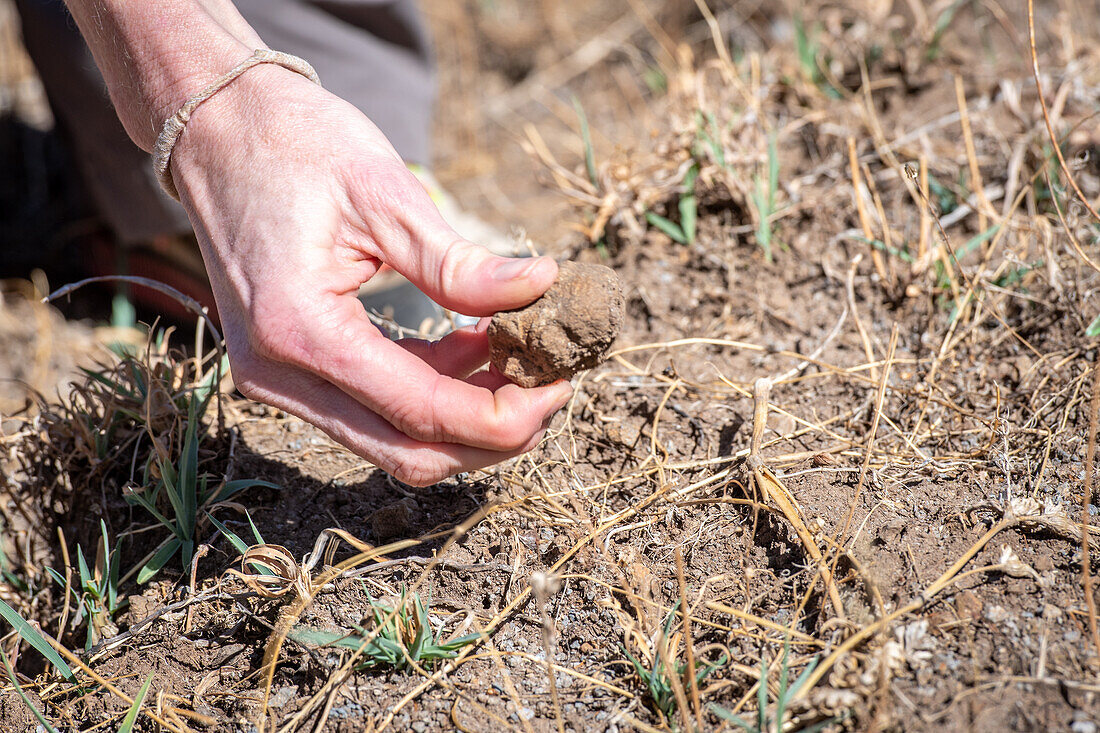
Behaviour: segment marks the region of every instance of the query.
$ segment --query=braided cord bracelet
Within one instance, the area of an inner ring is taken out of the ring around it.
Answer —
[[[257,49],[251,56],[217,79],[198,93],[187,100],[177,112],[166,120],[154,145],[153,154],[153,166],[156,177],[162,187],[173,198],[179,201],[179,195],[171,175],[170,166],[172,153],[187,123],[197,107],[251,68],[261,64],[272,63],[296,72],[306,77],[316,84],[321,83],[315,70],[308,62],[294,55],[267,49]]]

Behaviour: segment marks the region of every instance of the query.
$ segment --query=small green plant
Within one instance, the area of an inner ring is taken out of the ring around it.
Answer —
[[[668,86],[668,82],[667,77],[663,70],[658,66],[650,65],[642,72],[642,79],[651,93],[656,95],[666,93]]]
[[[756,239],[758,244],[764,252],[765,259],[769,262],[773,262],[773,234],[771,218],[776,213],[776,194],[778,190],[779,165],[776,136],[774,132],[769,136],[768,145],[768,160],[766,180],[758,175],[754,175],[754,186],[752,194],[752,198],[758,217],[758,223],[756,233]]]
[[[808,28],[800,13],[795,13],[793,20],[795,38],[796,52],[803,77],[815,86],[831,99],[839,99],[843,96],[826,78],[819,63],[821,23],[815,23]]]
[[[1087,327],[1085,332],[1086,336],[1091,337],[1100,336],[1100,315],[1097,315],[1090,323]]]
[[[692,683],[688,674],[689,666],[686,662],[671,658],[677,645],[677,636],[672,633],[672,628],[677,618],[678,602],[667,616],[655,647],[649,654],[652,658],[645,664],[629,652],[624,646],[621,650],[630,662],[639,679],[645,687],[647,699],[658,712],[667,720],[671,720],[677,708],[676,684],[679,683],[681,690],[689,689]],[[695,685],[699,684],[715,670],[726,662],[725,655],[716,662],[700,664],[695,671]]]
[[[585,169],[591,184],[597,192],[600,187],[593,143],[592,142],[588,120],[579,99],[574,95],[573,104],[578,117],[584,151]],[[608,259],[609,253],[605,239],[602,235],[595,244],[595,246],[602,259]]]
[[[243,479],[225,482],[211,486],[210,474],[198,472],[199,454],[199,416],[204,412],[211,393],[207,393],[200,399],[192,399],[188,407],[187,425],[180,448],[178,460],[174,465],[164,451],[158,451],[146,465],[143,488],[130,490],[125,497],[128,503],[142,507],[160,524],[171,532],[171,536],[167,538],[138,572],[137,583],[144,583],[151,579],[177,554],[181,554],[183,569],[188,569],[194,551],[196,534],[199,528],[199,510],[228,499],[242,490],[259,486],[278,489],[276,484],[256,479]],[[161,496],[166,498],[171,511],[161,511]]]
[[[705,113],[701,110],[697,110],[695,114],[696,130],[696,140],[693,146],[693,156],[697,161],[704,160],[708,152],[714,161],[723,168],[730,169],[723,146],[718,142],[721,131],[715,114],[709,111]]]
[[[876,239],[868,239],[862,236],[857,235],[852,237],[855,241],[862,242],[891,256],[896,257],[906,263],[911,264],[914,262],[914,258],[908,249],[907,245],[903,244],[901,248],[886,245],[883,241]]]
[[[769,665],[765,656],[761,654],[760,673],[757,694],[757,708],[755,720],[747,720],[718,705],[712,703],[707,707],[722,720],[732,723],[742,730],[752,733],[767,733],[787,730],[787,714],[790,702],[795,699],[819,662],[815,656],[794,682],[790,684],[790,641],[788,637],[784,643],[783,653],[780,662],[780,673],[775,700],[772,706],[774,714],[769,716],[768,687],[767,682]],[[815,733],[836,722],[838,717],[796,729],[802,733]]]
[[[585,166],[587,174],[591,183],[595,188],[599,188],[598,174],[588,120],[583,108],[578,98],[574,96],[573,102],[578,118],[584,151]]]
[[[938,214],[942,216],[946,216],[958,208],[959,202],[958,196],[950,187],[946,186],[929,173],[928,176],[930,193],[935,199],[937,206]]]
[[[119,608],[118,590],[120,557],[117,547],[111,550],[108,532],[104,522],[100,519],[101,531],[101,540],[97,548],[94,567],[90,568],[80,545],[77,545],[78,582],[75,589],[77,598],[77,613],[73,620],[74,626],[81,621],[86,622],[87,630],[85,648],[89,649],[99,641],[105,628]],[[70,588],[63,575],[52,568],[46,568],[49,574],[61,588]]]
[[[936,282],[935,289],[941,293],[937,301],[939,306],[946,309],[950,309],[950,319],[954,319],[960,306],[953,298],[948,296],[949,293],[954,293],[959,284],[952,281],[953,273],[949,273],[942,260],[937,259],[933,264]],[[1000,224],[995,224],[965,242],[959,249],[952,251],[948,250],[953,268],[956,273],[961,266],[961,260],[995,235],[1000,228]]]
[[[956,14],[959,9],[968,0],[956,0],[942,11],[936,19],[931,39],[930,39],[925,52],[926,59],[931,62],[936,60],[939,56],[941,52],[941,45],[944,34],[950,28]]]
[[[699,167],[697,163],[690,167],[684,178],[684,191],[678,202],[679,223],[673,221],[654,212],[647,211],[645,217],[648,222],[678,243],[685,245],[693,244],[695,240],[698,208],[695,186],[699,171]]]
[[[299,626],[290,633],[290,638],[301,643],[352,650],[363,658],[356,666],[361,669],[387,668],[399,671],[411,671],[414,666],[431,667],[439,660],[453,658],[461,648],[480,638],[480,634],[475,633],[444,640],[442,630],[436,632],[431,625],[427,604],[423,603],[418,594],[409,595],[403,590],[395,608],[371,599],[367,627],[355,627],[354,632],[340,633]]]
[[[247,542],[208,512],[206,516],[215,527],[233,546],[241,555],[246,554],[251,546]],[[262,545],[267,544],[247,511],[244,511],[256,545]],[[275,570],[263,564],[250,562],[249,566],[255,571],[263,575],[276,576]]]

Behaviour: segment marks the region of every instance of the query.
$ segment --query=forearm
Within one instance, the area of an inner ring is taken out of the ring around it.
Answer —
[[[150,151],[162,124],[189,96],[264,45],[229,0],[157,0],[153,2],[135,2],[131,0],[65,0],[89,46],[106,82],[118,114],[131,139],[141,148]]]

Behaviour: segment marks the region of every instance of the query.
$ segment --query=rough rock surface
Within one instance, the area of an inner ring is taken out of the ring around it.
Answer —
[[[512,381],[524,387],[545,385],[595,366],[600,362],[617,335],[623,323],[625,306],[622,284],[615,272],[606,266],[565,262],[560,264],[558,280],[541,298],[521,309],[494,314],[488,330],[491,363]]]

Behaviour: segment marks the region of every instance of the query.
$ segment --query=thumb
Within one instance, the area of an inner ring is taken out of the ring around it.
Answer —
[[[384,209],[386,214],[381,219],[390,223],[387,227],[369,226],[381,259],[403,275],[441,306],[469,316],[488,316],[499,311],[521,307],[540,297],[557,279],[557,263],[549,257],[513,258],[496,256],[487,249],[461,237],[444,220],[422,184],[406,169],[393,175],[385,186],[380,186],[376,175],[368,209]]]
[[[447,231],[437,231],[412,242],[412,248],[421,250],[406,263],[392,262],[393,266],[430,297],[444,307],[469,316],[488,316],[499,311],[524,306],[541,296],[556,280],[558,273],[557,263],[549,257],[513,258],[496,256],[485,248],[460,238],[445,225]]]

